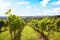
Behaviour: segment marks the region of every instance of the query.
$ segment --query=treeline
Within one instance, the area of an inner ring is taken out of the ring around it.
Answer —
[[[5,27],[5,31],[8,25],[8,21],[6,20],[0,20],[0,31],[1,33],[1,28],[4,27]]]
[[[29,20],[26,22],[21,18],[18,16],[11,14],[11,9],[10,9],[5,13],[9,15],[7,20],[1,20],[0,23],[0,30],[1,32],[1,27],[5,27],[9,26],[9,31],[11,36],[11,40],[21,40],[21,33],[23,29],[25,26],[26,25],[30,26],[32,28],[38,33],[39,33],[39,39],[37,40],[40,40],[42,38],[45,40],[49,40],[49,36],[51,33],[54,34],[54,32],[60,32],[60,18],[56,17],[58,18],[53,18],[55,17],[51,18],[47,17],[40,19],[33,19]],[[44,33],[47,32],[47,35]],[[19,32],[20,35],[18,35]],[[17,37],[18,37],[18,38],[17,39]]]

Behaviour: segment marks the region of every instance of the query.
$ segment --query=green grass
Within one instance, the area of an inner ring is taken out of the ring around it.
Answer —
[[[60,40],[60,33],[58,32],[54,32],[54,35],[49,35],[51,36],[55,39],[53,40]]]
[[[38,38],[38,33],[35,31],[30,27],[26,25],[23,31],[22,30],[21,40],[37,40]],[[0,40],[10,40],[10,37],[8,29],[7,31],[5,31],[1,33],[0,34]],[[55,32],[53,36],[51,33],[50,37],[54,38],[54,40],[60,40],[60,33],[56,32]]]
[[[38,38],[37,34],[39,34],[35,32],[31,27],[27,26],[25,26],[24,30],[23,30],[21,39],[24,40],[37,40],[37,36]]]
[[[10,40],[10,38],[9,31],[5,31],[5,32],[0,33],[0,40]]]

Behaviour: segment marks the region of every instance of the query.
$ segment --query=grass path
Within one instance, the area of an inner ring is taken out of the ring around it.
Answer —
[[[24,40],[37,40],[37,35],[38,33],[34,31],[31,27],[27,26],[25,26],[24,30],[23,30],[21,39]]]

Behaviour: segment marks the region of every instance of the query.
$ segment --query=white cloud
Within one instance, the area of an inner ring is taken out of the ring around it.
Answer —
[[[51,9],[50,10],[48,9],[41,9],[39,12],[34,9],[35,10],[30,9],[18,10],[16,11],[14,8],[15,11],[13,13],[15,12],[17,14],[15,15],[24,16],[41,16],[50,15],[48,16],[55,15],[60,15],[59,11],[60,13],[60,8],[55,8]]]
[[[37,8],[36,7],[36,11],[39,11],[41,9]]]
[[[56,15],[60,15],[59,11],[60,13],[60,8],[55,8],[51,9],[50,10],[48,9],[40,10],[39,12],[34,9],[35,10],[29,9],[24,9],[23,11],[19,10],[17,11],[19,12],[15,11],[17,12],[13,11],[17,14],[15,15],[24,16],[41,16],[50,15],[48,16]]]
[[[37,12],[35,15],[38,16],[41,14]]]
[[[9,3],[1,3],[0,6],[1,8],[5,8],[10,7],[11,4]]]
[[[55,8],[52,10],[56,11],[60,11],[60,8]]]
[[[0,7],[1,9],[9,7],[11,4],[12,3],[6,2],[5,2],[2,0],[0,0]]]
[[[59,0],[55,2],[50,3],[53,5],[60,5],[60,0]]]
[[[44,10],[44,15],[60,15],[60,8],[54,8],[51,10]]]
[[[2,1],[3,0],[0,0],[0,4]]]
[[[41,4],[44,8],[50,0],[44,0],[39,3]]]
[[[7,2],[2,1],[4,0],[0,0],[0,16],[5,16],[5,12],[8,10],[11,5],[11,3]]]
[[[31,6],[30,5],[25,8],[30,9],[31,9]]]
[[[30,4],[30,2],[20,2],[17,4]]]
[[[55,13],[60,15],[60,8],[54,8],[52,11]]]

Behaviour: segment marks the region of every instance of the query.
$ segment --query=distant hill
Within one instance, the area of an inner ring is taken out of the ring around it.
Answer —
[[[1,21],[2,20],[6,20],[8,18],[5,16],[0,16]]]
[[[21,18],[25,20],[32,19],[40,19],[46,17],[46,16],[20,16]],[[6,20],[8,18],[5,16],[0,16],[1,21],[2,20]],[[49,17],[60,17],[60,15],[55,15],[53,16],[47,16]]]

